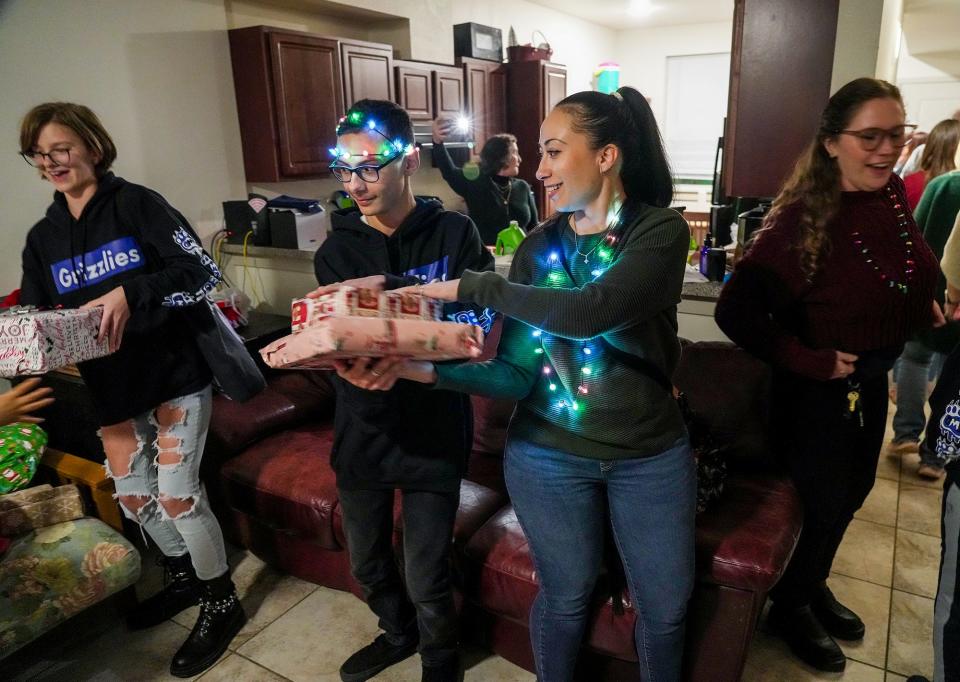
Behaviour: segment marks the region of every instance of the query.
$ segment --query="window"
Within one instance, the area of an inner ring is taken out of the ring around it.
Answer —
[[[709,179],[713,176],[715,153],[718,139],[723,133],[723,121],[727,111],[730,53],[674,56],[667,57],[666,108],[664,131],[665,145],[674,176],[680,178]]]

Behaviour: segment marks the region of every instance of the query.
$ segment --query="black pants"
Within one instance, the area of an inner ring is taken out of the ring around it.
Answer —
[[[456,512],[459,504],[459,492],[446,493],[402,490],[404,572],[406,589],[398,568],[392,545],[394,490],[346,490],[340,489],[339,493],[353,576],[361,585],[369,607],[379,617],[379,625],[393,643],[399,644],[419,636],[419,650],[424,665],[439,665],[457,654],[458,634],[457,619],[453,601],[449,555]]]
[[[885,430],[888,404],[886,372],[865,378],[853,377],[860,385],[861,410],[850,413],[848,395],[852,387],[847,380],[820,382],[779,371],[774,378],[773,404],[774,446],[780,448],[784,462],[799,493],[804,509],[803,527],[798,544],[784,575],[770,593],[774,601],[788,607],[799,607],[809,603],[816,587],[827,579],[835,556],[847,527],[873,487]]]

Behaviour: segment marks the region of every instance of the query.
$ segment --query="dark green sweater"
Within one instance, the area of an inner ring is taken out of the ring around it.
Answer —
[[[924,237],[939,262],[942,257],[945,245],[960,210],[960,171],[953,171],[935,178],[926,185],[921,199],[914,212],[914,218]],[[928,348],[941,353],[949,353],[960,341],[960,323],[951,321],[942,327],[923,330],[918,337]],[[943,306],[946,279],[940,271],[934,293],[938,302]]]
[[[521,228],[529,232],[538,222],[537,210],[529,183],[519,178],[505,178],[506,196],[492,176],[483,174],[474,179],[468,179],[463,173],[462,169],[456,167],[443,143],[435,143],[433,149],[434,159],[444,179],[456,193],[463,197],[470,217],[477,226],[484,244],[494,245],[499,232],[507,227],[511,220],[516,220]]]
[[[510,425],[511,435],[581,456],[604,460],[650,456],[670,448],[684,433],[684,424],[675,400],[656,380],[610,356],[598,341],[599,336],[621,351],[644,358],[670,377],[681,355],[677,334],[676,307],[680,298],[690,228],[675,210],[645,206],[621,235],[617,248],[608,249],[599,234],[580,238],[579,251],[589,254],[588,263],[577,252],[567,213],[528,236],[514,255],[509,281],[496,273],[464,271],[458,291],[459,300],[474,302],[503,312],[505,321],[497,358],[484,363],[437,365],[438,388],[519,400],[518,409]],[[558,219],[562,246],[574,279],[572,283],[558,260],[551,260],[547,230],[558,229]]]

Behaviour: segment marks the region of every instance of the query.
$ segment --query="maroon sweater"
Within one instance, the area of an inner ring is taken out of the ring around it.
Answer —
[[[866,260],[870,256],[888,278],[903,283],[907,247],[899,235],[897,214],[883,192],[843,192],[839,209],[828,226],[831,247],[812,283],[807,280],[801,268],[799,206],[787,206],[766,231],[759,233],[723,289],[715,311],[716,322],[729,337],[745,350],[782,368],[820,381],[829,379],[834,367],[836,349],[855,354],[900,346],[916,332],[932,324],[932,300],[939,267],[907,208],[902,182],[897,178],[890,180],[905,209],[916,270],[905,294],[887,284]],[[851,233],[856,232],[871,255],[863,256]]]

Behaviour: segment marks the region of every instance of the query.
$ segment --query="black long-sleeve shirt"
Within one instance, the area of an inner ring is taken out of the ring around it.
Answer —
[[[491,175],[481,174],[475,179],[468,179],[460,168],[456,168],[443,143],[434,143],[432,154],[443,177],[453,190],[465,199],[469,215],[479,230],[483,244],[494,245],[499,232],[507,227],[511,220],[515,220],[526,231],[530,231],[538,222],[536,204],[529,184],[518,178],[503,178],[501,183]]]

